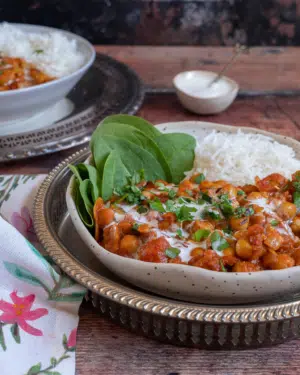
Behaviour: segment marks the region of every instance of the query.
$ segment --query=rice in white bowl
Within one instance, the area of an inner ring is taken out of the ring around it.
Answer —
[[[27,62],[34,64],[35,67],[52,77],[60,78],[76,71],[86,62],[86,58],[78,49],[76,40],[70,40],[60,32],[48,32],[39,34],[32,32],[28,33],[21,30],[16,26],[3,22],[0,26],[0,51],[2,56],[23,58]]]
[[[242,185],[247,184],[253,184],[256,176],[262,178],[272,173],[279,173],[290,179],[292,173],[300,169],[300,162],[296,157],[294,150],[289,146],[278,143],[271,138],[260,134],[243,133],[241,130],[236,133],[226,133],[214,131],[205,137],[197,140],[197,146],[195,150],[195,157],[193,170],[187,173],[187,177],[195,173],[203,173],[208,180],[217,180],[222,179],[234,184]]]

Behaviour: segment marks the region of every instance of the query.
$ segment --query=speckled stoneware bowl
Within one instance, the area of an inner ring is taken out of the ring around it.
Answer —
[[[97,243],[83,224],[78,214],[73,198],[73,178],[71,178],[66,195],[67,207],[74,225],[79,234],[89,248],[105,266],[122,278],[139,287],[161,295],[186,301],[216,304],[237,304],[270,299],[276,296],[284,295],[288,292],[290,293],[300,291],[300,266],[283,270],[263,271],[252,273],[226,273],[207,270],[201,268],[177,264],[164,264],[144,262],[119,256],[106,250]],[[204,136],[213,130],[231,133],[238,131],[237,127],[201,122],[178,122],[162,124],[157,127],[163,132],[184,132],[199,137]],[[244,128],[243,131],[251,133],[257,133],[269,136],[280,143],[288,145],[294,149],[298,158],[300,158],[300,143],[290,138],[251,128]]]

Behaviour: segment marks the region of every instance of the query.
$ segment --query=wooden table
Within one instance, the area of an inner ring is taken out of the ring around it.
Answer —
[[[165,345],[130,333],[98,315],[86,301],[81,308],[78,336],[77,357],[77,375],[129,375],[133,374],[140,375],[238,375],[251,374],[264,375],[268,374],[289,375],[300,374],[300,358],[297,354],[300,349],[300,341],[295,341],[272,348],[244,351],[216,352],[202,351]],[[298,95],[300,91],[300,48],[254,48],[249,56],[241,56],[228,74],[240,83],[241,89],[253,92],[272,91],[277,96],[249,96],[238,98],[227,111],[219,115],[202,117],[189,113],[182,108],[173,94],[153,95],[148,96],[138,114],[154,123],[170,121],[195,120],[209,121],[243,127],[249,126],[267,130],[300,139],[300,99]],[[147,84],[162,87],[170,87],[172,78],[179,71],[199,68],[217,71],[229,59],[232,52],[231,48],[213,47],[115,47],[104,46],[97,49],[127,63],[134,68]],[[0,174],[9,173],[47,173],[59,162],[75,151],[70,150],[25,161],[0,164]]]

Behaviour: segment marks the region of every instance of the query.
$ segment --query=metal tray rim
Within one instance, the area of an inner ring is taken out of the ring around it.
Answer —
[[[235,306],[231,307],[193,304],[150,295],[146,292],[142,292],[126,287],[88,270],[85,266],[81,265],[54,236],[49,227],[46,220],[45,209],[45,204],[48,193],[59,174],[67,168],[67,165],[89,155],[89,148],[84,148],[70,156],[53,169],[43,182],[35,198],[33,219],[36,232],[39,239],[46,251],[61,268],[70,276],[90,290],[90,291],[117,303],[144,312],[146,312],[165,317],[181,319],[181,320],[224,324],[241,323],[245,324],[250,323],[259,323],[284,320],[294,318],[300,316],[300,300],[284,303],[269,303],[268,305],[256,306]]]

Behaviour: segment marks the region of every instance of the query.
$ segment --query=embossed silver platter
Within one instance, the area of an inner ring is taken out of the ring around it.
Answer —
[[[144,97],[144,86],[134,71],[125,65],[105,55],[97,54],[94,64],[62,103],[58,103],[57,107],[48,113],[42,114],[37,118],[27,121],[23,128],[32,130],[21,133],[14,131],[9,135],[7,130],[5,135],[0,135],[0,162],[21,159],[51,153],[83,144],[89,141],[92,131],[102,118],[113,113],[123,113],[134,114],[142,104]],[[47,121],[47,117],[55,118],[58,116],[63,117],[48,125],[38,127],[40,123]]]
[[[268,346],[280,343],[300,336],[300,294],[292,294],[263,303],[256,303],[240,305],[224,305],[220,306],[205,304],[186,303],[166,298],[160,297],[133,287],[113,274],[101,264],[82,241],[76,232],[67,211],[65,200],[65,193],[71,174],[67,167],[68,163],[75,163],[84,161],[89,153],[88,149],[83,149],[59,164],[48,176],[42,185],[36,197],[34,213],[34,224],[39,238],[46,250],[56,263],[70,276],[89,289],[92,302],[102,315],[109,317],[117,323],[137,333],[168,343],[201,348],[216,349],[226,349]]]

